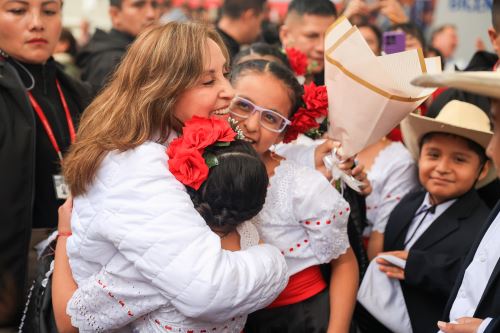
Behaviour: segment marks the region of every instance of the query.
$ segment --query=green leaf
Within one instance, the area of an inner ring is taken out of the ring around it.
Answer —
[[[230,146],[230,142],[224,142],[218,141],[220,142],[216,142],[215,145],[216,146],[221,147],[225,147]]]
[[[207,165],[209,169],[213,167],[218,165],[219,163],[217,157],[212,153],[205,153],[203,156]]]

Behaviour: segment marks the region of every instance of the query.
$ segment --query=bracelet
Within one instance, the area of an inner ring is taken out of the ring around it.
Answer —
[[[62,237],[68,237],[72,235],[72,232],[71,231],[65,232],[58,231],[58,233],[57,238]]]

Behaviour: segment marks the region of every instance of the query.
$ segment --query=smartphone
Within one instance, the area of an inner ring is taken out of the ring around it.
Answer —
[[[400,31],[390,31],[392,32],[387,32],[383,33],[383,44],[382,48],[384,53],[387,54],[391,54],[405,51],[405,33]]]

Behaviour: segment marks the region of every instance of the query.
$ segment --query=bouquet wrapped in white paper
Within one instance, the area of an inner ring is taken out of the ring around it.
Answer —
[[[407,115],[418,107],[436,89],[417,87],[410,84],[411,80],[423,73],[441,73],[441,67],[439,57],[428,58],[424,59],[422,51],[418,49],[388,55],[376,56],[371,50],[358,29],[349,22],[345,17],[340,17],[328,30],[325,37],[325,81],[327,88],[329,104],[329,136],[342,143],[342,156],[353,156],[368,146],[375,143],[388,133],[404,119]]]

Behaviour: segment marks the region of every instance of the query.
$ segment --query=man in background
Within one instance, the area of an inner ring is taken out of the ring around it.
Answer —
[[[81,51],[77,58],[77,64],[82,70],[81,79],[92,84],[96,93],[102,88],[120,61],[127,48],[134,40],[139,33],[149,26],[157,22],[160,14],[159,5],[157,0],[110,0],[109,14],[111,20],[112,28],[109,33],[99,29],[98,28],[89,42]]]

